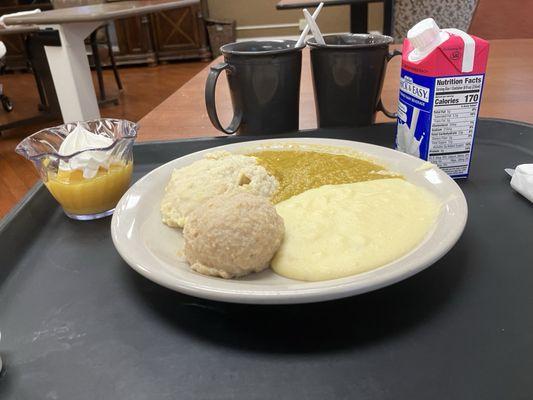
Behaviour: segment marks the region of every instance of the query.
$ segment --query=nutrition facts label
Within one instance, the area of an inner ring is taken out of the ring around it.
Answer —
[[[468,173],[469,161],[483,82],[484,75],[439,78],[435,78],[435,93],[434,97],[428,160],[437,165],[447,173],[454,176]]]

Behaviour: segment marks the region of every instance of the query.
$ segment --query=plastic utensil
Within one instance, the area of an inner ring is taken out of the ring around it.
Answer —
[[[309,24],[307,24],[301,34],[295,46],[295,47],[299,47],[304,44],[305,39],[309,32],[310,28]],[[316,20],[324,4],[322,1],[315,10],[312,16],[313,20]]]
[[[307,9],[304,9],[303,12],[306,19],[308,25],[315,39],[318,44],[325,45],[325,42],[316,22],[313,19],[313,18]]]

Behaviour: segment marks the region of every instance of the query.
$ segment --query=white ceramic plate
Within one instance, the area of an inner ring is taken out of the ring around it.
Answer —
[[[122,258],[134,269],[147,278],[168,288],[194,296],[214,300],[239,303],[278,304],[315,302],[351,296],[384,287],[409,277],[431,265],[448,252],[460,237],[467,220],[467,204],[462,192],[456,183],[443,172],[419,159],[388,148],[352,141],[311,138],[265,140],[231,144],[194,153],[169,162],[151,172],[134,184],[120,200],[113,215],[111,229],[113,241]],[[202,158],[205,153],[223,149],[235,153],[244,153],[271,144],[296,143],[307,145],[339,146],[365,153],[377,162],[390,170],[399,172],[410,182],[427,189],[442,201],[441,213],[434,227],[417,247],[407,254],[393,262],[371,271],[339,279],[319,282],[305,282],[288,279],[275,274],[271,269],[236,280],[230,280],[202,275],[191,270],[188,264],[177,257],[183,243],[181,230],[169,228],[161,222],[159,208],[165,187],[173,169],[185,166]]]

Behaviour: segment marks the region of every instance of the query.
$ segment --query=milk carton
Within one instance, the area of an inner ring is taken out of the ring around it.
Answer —
[[[489,45],[486,41],[456,29],[440,29],[432,18],[428,18],[415,25],[408,33],[408,37],[403,44],[396,144],[397,149],[436,164],[453,178],[464,178],[468,176],[475,130],[484,81]]]

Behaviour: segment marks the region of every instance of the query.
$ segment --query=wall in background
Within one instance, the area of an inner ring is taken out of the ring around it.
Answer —
[[[303,17],[301,10],[276,10],[277,0],[207,0],[210,18],[217,19],[235,19],[238,27],[278,24],[298,24]],[[317,21],[323,33],[349,31],[350,19],[349,6],[331,6],[323,8]],[[298,35],[300,30],[297,26],[277,28],[257,28],[237,31],[238,38]],[[369,30],[382,30],[383,7],[381,3],[371,3],[369,7]]]
[[[369,8],[368,19],[368,26],[370,31],[378,31],[383,32],[383,25],[384,7],[383,3],[370,3],[368,7]]]

